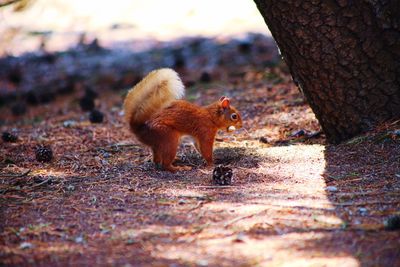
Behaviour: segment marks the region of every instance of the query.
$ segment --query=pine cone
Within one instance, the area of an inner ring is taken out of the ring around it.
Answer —
[[[222,185],[231,185],[232,183],[232,179],[233,173],[231,168],[221,165],[217,165],[219,166],[216,166],[213,172],[213,181],[215,184]]]
[[[42,162],[49,162],[51,161],[53,157],[53,153],[51,147],[49,146],[38,146],[35,152],[37,161]]]

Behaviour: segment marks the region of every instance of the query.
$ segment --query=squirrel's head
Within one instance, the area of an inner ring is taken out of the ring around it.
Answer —
[[[217,104],[218,106],[218,110],[219,118],[218,125],[219,123],[221,129],[225,129],[229,132],[242,127],[242,121],[241,116],[237,109],[230,105],[230,99],[224,96],[222,96]]]

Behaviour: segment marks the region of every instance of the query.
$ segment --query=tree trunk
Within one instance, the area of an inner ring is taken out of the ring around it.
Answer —
[[[291,72],[294,81],[299,87],[316,115],[329,142],[336,143],[352,137],[370,128],[380,122],[400,117],[400,0],[361,0],[357,1],[347,0],[255,0],[258,8],[265,20]]]

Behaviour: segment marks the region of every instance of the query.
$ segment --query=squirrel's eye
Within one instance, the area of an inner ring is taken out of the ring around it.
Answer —
[[[237,114],[236,113],[232,113],[231,116],[232,121],[233,120],[237,120],[238,118]]]

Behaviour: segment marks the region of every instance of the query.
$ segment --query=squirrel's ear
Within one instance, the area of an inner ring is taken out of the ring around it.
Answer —
[[[228,98],[224,96],[220,98],[220,104],[222,108],[226,109],[230,107],[230,102],[229,98]]]

